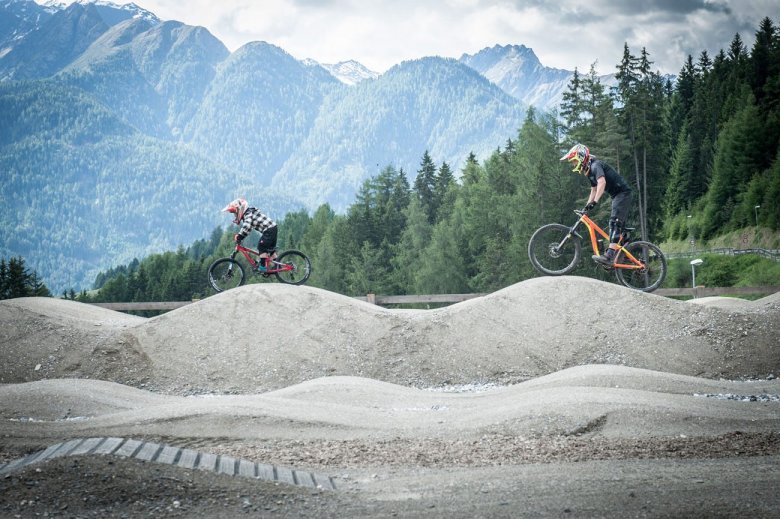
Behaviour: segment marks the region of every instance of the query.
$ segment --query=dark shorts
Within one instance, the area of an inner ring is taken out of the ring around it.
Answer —
[[[632,200],[632,191],[625,191],[620,193],[619,193],[612,199],[611,214],[611,220],[618,219],[624,226],[627,220],[631,206]]]
[[[277,226],[273,226],[263,231],[258,244],[258,249],[261,253],[265,252],[269,252],[273,251],[276,247],[277,239]]]

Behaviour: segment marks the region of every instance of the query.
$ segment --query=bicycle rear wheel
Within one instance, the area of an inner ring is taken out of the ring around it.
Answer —
[[[619,282],[629,288],[646,292],[651,292],[659,287],[665,279],[667,272],[667,264],[666,259],[661,250],[654,244],[642,241],[636,241],[628,244],[623,248],[643,264],[643,269],[632,269],[616,268],[615,273]],[[632,262],[621,248],[614,263],[618,264],[631,264]]]
[[[301,252],[296,250],[289,250],[282,253],[274,262],[277,264],[275,268],[282,268],[289,267],[289,270],[284,270],[275,274],[278,280],[283,283],[296,285],[300,285],[306,282],[311,274],[311,264],[309,258]]]
[[[243,268],[239,262],[231,258],[221,258],[212,263],[208,270],[208,277],[209,283],[214,290],[219,292],[240,286],[245,282],[245,273]]]
[[[529,241],[528,250],[529,258],[535,269],[544,274],[555,276],[568,274],[575,269],[580,259],[582,246],[579,237],[569,234],[570,228],[561,224],[549,224],[540,228],[534,233]]]

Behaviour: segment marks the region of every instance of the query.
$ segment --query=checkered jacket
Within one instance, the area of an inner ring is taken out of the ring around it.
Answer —
[[[254,207],[249,207],[244,214],[241,225],[241,230],[237,233],[240,239],[244,239],[254,228],[261,233],[272,227],[276,226],[277,223]]]

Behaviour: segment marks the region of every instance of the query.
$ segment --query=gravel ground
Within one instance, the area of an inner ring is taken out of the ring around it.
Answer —
[[[270,284],[242,287],[149,320],[67,301],[36,298],[0,301],[0,464],[68,439],[95,436],[129,437],[332,475],[337,491],[314,490],[110,456],[61,457],[0,476],[0,516],[7,517],[520,517],[707,517],[780,515],[780,382],[780,295],[753,302],[708,301],[679,302],[580,277],[533,279],[486,296],[434,311],[388,310],[317,289]]]

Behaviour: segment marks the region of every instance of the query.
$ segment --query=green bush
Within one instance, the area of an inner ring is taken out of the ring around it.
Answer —
[[[780,262],[766,260],[762,259],[747,267],[741,277],[738,286],[775,286],[780,285]]]
[[[734,256],[711,254],[705,254],[700,257],[705,262],[696,268],[696,282],[698,286],[720,287],[743,286],[780,286],[780,263],[754,254],[749,254]],[[690,258],[686,259],[677,259],[669,261],[669,269],[664,287],[692,287],[692,270],[690,264]]]

